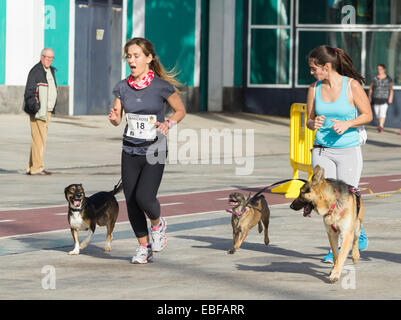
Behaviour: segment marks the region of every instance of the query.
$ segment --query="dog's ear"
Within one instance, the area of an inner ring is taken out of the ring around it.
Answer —
[[[251,193],[250,191],[248,195],[245,199],[243,207],[244,206],[245,207],[250,203],[251,197]]]
[[[69,186],[67,186],[64,190],[65,197],[68,202],[68,198],[67,195],[68,191],[71,186],[70,184]]]
[[[318,165],[316,165],[315,169],[314,167],[314,172],[312,178],[312,185],[315,185],[321,183],[324,178],[324,168],[323,168]]]

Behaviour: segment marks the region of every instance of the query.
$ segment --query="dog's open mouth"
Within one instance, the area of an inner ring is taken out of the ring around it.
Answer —
[[[237,216],[241,216],[246,210],[246,208],[244,208],[241,210],[239,210],[240,206],[241,206],[241,202],[236,200],[236,199],[230,197],[228,201],[229,206],[231,206],[232,210],[226,209],[226,211],[232,214]],[[238,210],[240,211],[237,211]]]
[[[229,199],[228,202],[228,203],[231,207],[235,207],[239,206],[240,203],[237,201],[233,199]]]
[[[303,210],[304,208],[303,215],[305,217],[311,217],[311,213],[313,209],[313,205],[309,203],[308,203],[304,206]]]
[[[76,206],[76,208],[81,206],[81,200],[78,200],[72,199],[72,203],[75,208]]]

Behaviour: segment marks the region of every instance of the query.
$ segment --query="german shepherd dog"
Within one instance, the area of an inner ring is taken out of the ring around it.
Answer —
[[[299,197],[293,201],[290,207],[295,210],[299,210],[304,208],[304,216],[309,216],[313,208],[323,218],[333,255],[333,261],[334,265],[329,278],[331,282],[336,282],[340,277],[346,259],[352,247],[352,258],[354,265],[358,262],[360,257],[358,243],[362,221],[364,216],[364,206],[358,193],[354,188],[339,180],[324,178],[324,169],[317,165],[314,170],[311,180],[303,185],[300,191]],[[338,251],[338,241],[340,233],[343,238],[339,255]]]
[[[228,253],[233,254],[242,244],[251,228],[258,224],[258,230],[260,234],[263,231],[262,222],[264,226],[264,241],[267,246],[269,244],[268,229],[269,224],[270,212],[268,205],[263,195],[256,195],[251,198],[250,193],[247,198],[241,193],[236,192],[229,195],[229,203],[233,210],[225,210],[233,215],[232,216],[231,222],[233,230],[233,239],[234,245],[232,249],[228,250]]]
[[[66,187],[64,191],[66,200],[68,201],[68,221],[70,225],[72,235],[74,242],[74,249],[67,254],[71,255],[78,255],[82,249],[86,248],[89,243],[97,225],[102,226],[107,226],[107,236],[104,250],[107,252],[111,250],[112,233],[118,216],[119,206],[115,196],[118,193],[122,190],[122,184],[120,183],[114,187],[114,191],[106,192],[102,191],[94,194],[90,197],[86,197],[82,184],[72,184]],[[86,239],[79,245],[78,232],[80,230],[89,230],[89,233]]]

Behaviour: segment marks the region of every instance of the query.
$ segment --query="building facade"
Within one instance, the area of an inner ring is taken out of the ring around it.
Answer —
[[[23,92],[29,69],[38,62],[41,48],[50,47],[55,51],[56,76],[59,87],[58,113],[71,115],[94,114],[107,114],[112,102],[111,90],[116,82],[128,75],[128,69],[122,51],[125,42],[132,37],[146,37],[154,43],[156,51],[165,67],[179,71],[178,79],[185,85],[184,101],[189,112],[210,111],[237,111],[288,116],[292,102],[305,102],[308,85],[314,81],[310,74],[306,56],[311,49],[322,44],[343,48],[350,54],[356,67],[367,80],[366,90],[376,72],[376,64],[386,64],[388,74],[392,77],[395,91],[394,104],[389,108],[387,125],[399,127],[401,117],[401,1],[393,0],[16,0],[0,0],[0,113],[21,112]]]

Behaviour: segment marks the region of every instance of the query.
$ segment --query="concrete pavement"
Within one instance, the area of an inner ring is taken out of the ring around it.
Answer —
[[[328,277],[331,266],[319,262],[327,252],[328,242],[321,219],[314,215],[312,219],[306,219],[288,208],[289,198],[271,206],[270,245],[266,247],[256,229],[252,230],[242,247],[234,256],[225,254],[232,244],[230,217],[223,211],[201,211],[197,214],[172,216],[168,217],[168,247],[163,251],[155,254],[155,262],[145,266],[138,266],[128,263],[137,248],[129,222],[121,222],[116,226],[111,254],[103,253],[105,230],[99,227],[91,244],[77,258],[66,255],[72,249],[72,239],[66,222],[65,230],[35,234],[28,234],[0,239],[0,263],[2,271],[0,278],[0,299],[137,299],[319,299],[400,299],[401,291],[399,283],[401,255],[398,249],[401,238],[400,209],[401,195],[397,194],[387,198],[363,196],[367,210],[364,226],[369,238],[369,249],[361,253],[361,261],[354,267],[349,259],[342,278],[337,284],[329,284]],[[1,211],[30,209],[65,205],[63,190],[69,183],[83,183],[88,195],[112,188],[120,178],[121,135],[123,127],[112,127],[104,116],[54,117],[50,123],[45,160],[46,169],[55,173],[51,176],[37,177],[24,175],[30,144],[29,117],[22,115],[3,115],[0,130],[0,228],[12,228],[12,222],[1,222]],[[190,163],[168,163],[159,192],[160,196],[262,186],[293,176],[289,161],[289,119],[251,114],[226,114],[206,113],[188,115],[179,126],[178,136],[169,143],[170,153],[175,150]],[[363,177],[400,175],[401,137],[396,134],[397,129],[388,129],[381,135],[368,125],[368,144],[363,147],[364,162]],[[224,151],[223,142],[214,152],[210,144],[208,161],[201,156],[202,139],[213,127],[219,134],[228,129],[234,140],[234,129],[242,129],[242,154],[234,156],[234,149]],[[246,129],[254,129],[254,157],[245,157],[247,150]],[[253,170],[249,175],[236,175],[236,170],[247,167]],[[198,153],[188,147],[191,138],[198,142]],[[55,289],[51,289],[50,280],[49,275],[55,275]],[[120,193],[117,198],[122,201],[124,197]]]

